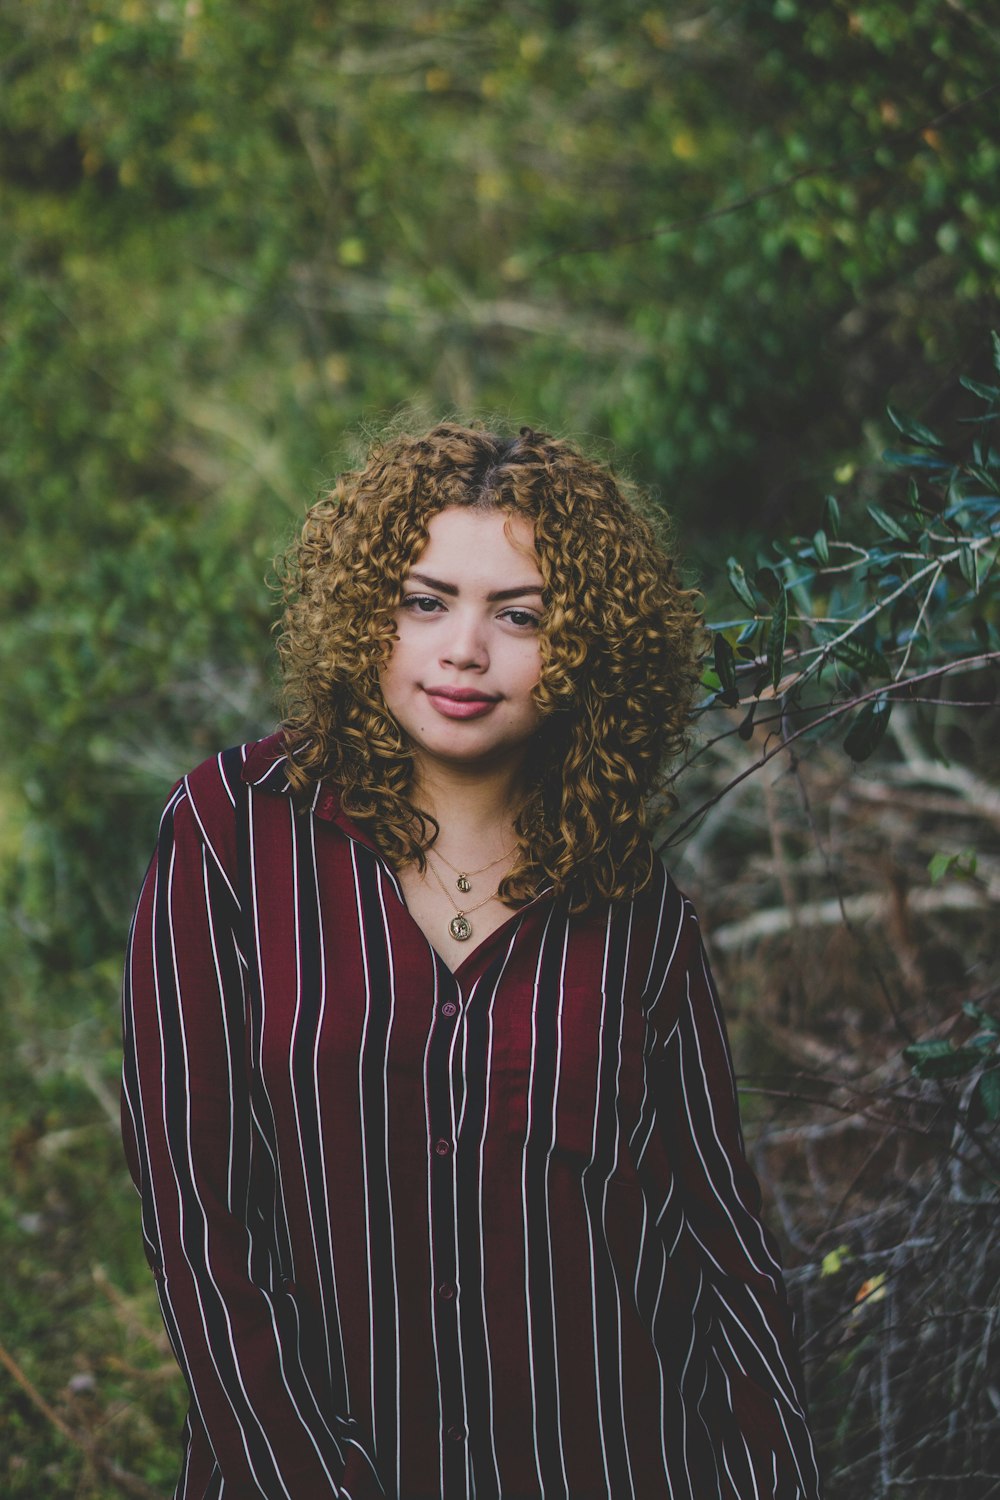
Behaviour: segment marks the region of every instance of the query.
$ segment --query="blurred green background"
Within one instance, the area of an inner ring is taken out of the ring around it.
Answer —
[[[181,1400],[139,1252],[137,1210],[115,1139],[118,970],[125,929],[169,784],[210,750],[267,731],[275,720],[270,567],[310,501],[379,423],[406,407],[420,424],[451,412],[543,426],[579,440],[649,486],[674,517],[689,566],[714,608],[725,596],[725,555],[817,521],[823,493],[836,492],[846,513],[880,494],[887,399],[934,422],[954,419],[957,375],[989,370],[988,328],[1000,325],[1000,25],[984,5],[940,0],[502,3],[262,0],[5,0],[0,10],[0,662],[5,752],[0,762],[3,1185],[0,1189],[2,1493],[22,1498],[166,1493],[173,1481]],[[824,1459],[835,1470],[845,1435],[831,1423]]]

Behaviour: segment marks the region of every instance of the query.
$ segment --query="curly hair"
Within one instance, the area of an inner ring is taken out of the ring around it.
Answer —
[[[546,881],[578,912],[599,898],[618,900],[648,882],[654,857],[647,829],[647,802],[666,763],[682,749],[696,688],[702,635],[695,593],[680,586],[673,562],[648,519],[607,468],[550,435],[523,426],[517,436],[500,436],[480,426],[443,422],[422,436],[395,435],[375,445],[364,468],[342,475],[331,492],[310,510],[300,537],[284,561],[285,614],[278,645],[284,676],[284,735],[293,795],[303,804],[321,781],[335,785],[345,812],[367,829],[390,861],[422,867],[439,826],[413,802],[413,747],[384,704],[378,679],[394,641],[395,615],[410,568],[427,542],[429,519],[449,505],[499,509],[530,519],[543,583],[540,680],[533,691],[543,722],[530,761],[530,788],[514,822],[519,853],[498,894],[512,907],[532,898]]]

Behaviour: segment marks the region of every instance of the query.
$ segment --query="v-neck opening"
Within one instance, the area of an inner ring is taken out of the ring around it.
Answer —
[[[475,962],[492,943],[497,938],[509,929],[539,897],[512,912],[506,920],[479,941],[473,949],[462,957],[461,962],[453,969],[445,957],[427,935],[422,926],[418,923],[407,905],[402,888],[397,881],[401,905],[408,919],[420,933],[426,943],[436,964],[441,963],[461,990],[462,987],[462,971],[473,966]]]
[[[409,909],[402,886],[396,873],[381,855],[375,854],[391,878],[403,912],[426,944],[435,964],[441,964],[461,990],[462,986],[461,974],[466,968],[470,968],[488,947],[546,895],[551,892],[552,886],[546,887],[528,902],[510,913],[507,919],[483,938],[469,953],[465,954],[456,968],[452,969],[446,958],[432,941]]]
[[[472,966],[474,962],[491,943],[511,926],[513,922],[519,919],[532,903],[528,903],[523,907],[511,912],[510,917],[479,941],[471,951],[464,955],[460,963],[453,970],[445,957],[426,934],[411,913],[403,898],[403,907],[410,921],[414,924],[424,937],[436,962],[442,963],[461,990],[461,971]]]
[[[553,888],[550,883],[522,906],[511,912],[509,918],[480,941],[473,950],[464,956],[456,968],[452,969],[445,957],[427,935],[410,910],[401,883],[395,870],[373,843],[357,835],[357,829],[341,825],[341,832],[353,843],[369,852],[388,876],[399,901],[403,913],[426,945],[436,967],[439,963],[462,990],[461,973],[472,966],[490,945],[544,898],[552,893]]]

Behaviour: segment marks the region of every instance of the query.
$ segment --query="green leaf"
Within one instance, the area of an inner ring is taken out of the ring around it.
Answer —
[[[915,1063],[930,1058],[942,1056],[951,1056],[953,1051],[951,1044],[947,1039],[936,1038],[927,1040],[909,1045],[903,1049],[903,1056],[908,1062]]]
[[[991,342],[992,346],[994,367],[1000,374],[1000,335],[995,331],[991,331]]]
[[[841,1244],[824,1255],[821,1262],[820,1272],[821,1278],[836,1275],[841,1269],[844,1264],[853,1258],[849,1246],[845,1244]]]
[[[970,1072],[981,1060],[978,1052],[967,1047],[950,1050],[949,1055],[941,1054],[927,1056],[913,1063],[913,1071],[919,1078],[938,1080],[963,1076]]]
[[[973,591],[977,591],[979,586],[978,561],[976,552],[967,544],[962,544],[959,549],[959,566],[963,577]]]
[[[824,529],[818,529],[813,537],[813,547],[816,556],[820,564],[825,567],[829,564],[830,557],[828,541]]]
[[[728,706],[734,706],[740,701],[736,681],[735,660],[732,645],[722,633],[716,633],[714,637],[714,661],[721,687],[719,698]]]
[[[843,748],[854,761],[860,763],[871,756],[884,736],[891,712],[891,702],[887,697],[881,696],[865,703],[857,714],[843,742]]]
[[[783,672],[783,660],[787,630],[788,603],[786,590],[782,584],[773,608],[767,646],[767,657],[770,669],[772,687],[777,691]]]
[[[833,648],[832,653],[833,657],[863,677],[888,677],[891,672],[886,658],[878,651],[853,638],[848,638]]]
[[[754,583],[766,600],[773,605],[778,596],[781,589],[781,582],[778,576],[772,568],[766,566],[759,569],[754,576]]]
[[[948,1038],[932,1038],[911,1045],[904,1049],[904,1055],[909,1061],[920,1062],[931,1058],[948,1057],[954,1055],[955,1049]]]
[[[893,449],[885,449],[881,455],[884,462],[897,466],[938,471],[947,469],[951,466],[947,459],[924,453],[908,453]]]
[[[967,1001],[962,1006],[963,1013],[971,1018],[981,1025],[1000,1036],[1000,1018],[995,1017],[981,1008],[972,1001]]]
[[[886,409],[889,419],[906,440],[922,447],[942,448],[944,445],[941,439],[930,429],[915,419],[911,418],[889,405]]]
[[[982,384],[966,376],[960,376],[960,384],[974,394],[989,402],[1000,402],[1000,387]]]
[[[823,523],[826,530],[836,539],[840,534],[840,506],[834,494],[826,494],[824,501],[824,510]]]
[[[977,1087],[977,1092],[987,1119],[994,1121],[1000,1120],[1000,1068],[990,1068],[982,1074]]]
[[[755,699],[750,702],[749,708],[738,728],[738,735],[743,742],[747,742],[752,738],[754,726],[754,717],[757,705],[757,700]]]
[[[867,508],[869,513],[884,532],[898,540],[905,542],[910,541],[910,535],[904,526],[880,507],[876,505],[869,505]]]
[[[744,569],[735,557],[729,557],[727,561],[727,570],[728,580],[733,590],[749,610],[756,612],[757,604]]]
[[[996,474],[981,464],[975,463],[966,466],[966,472],[977,479],[981,483],[988,494],[993,495],[1000,493],[1000,485]]]
[[[936,853],[927,864],[932,883],[937,883],[950,874],[967,880],[974,879],[977,871],[977,857],[973,851],[966,851],[952,854]]]

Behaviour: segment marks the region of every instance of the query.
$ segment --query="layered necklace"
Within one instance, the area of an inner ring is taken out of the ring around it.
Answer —
[[[455,866],[438,851],[428,849],[428,855],[433,853],[456,875],[455,886],[463,896],[472,892],[472,878],[482,874],[500,864],[509,862],[515,851],[515,846],[502,855],[477,870],[466,871]],[[497,887],[474,905],[457,908],[448,925],[450,934],[455,941],[466,942],[472,935],[473,929],[469,919],[469,914],[481,908],[498,895],[499,882]],[[428,868],[445,896],[454,901],[450,891],[428,857]]]

